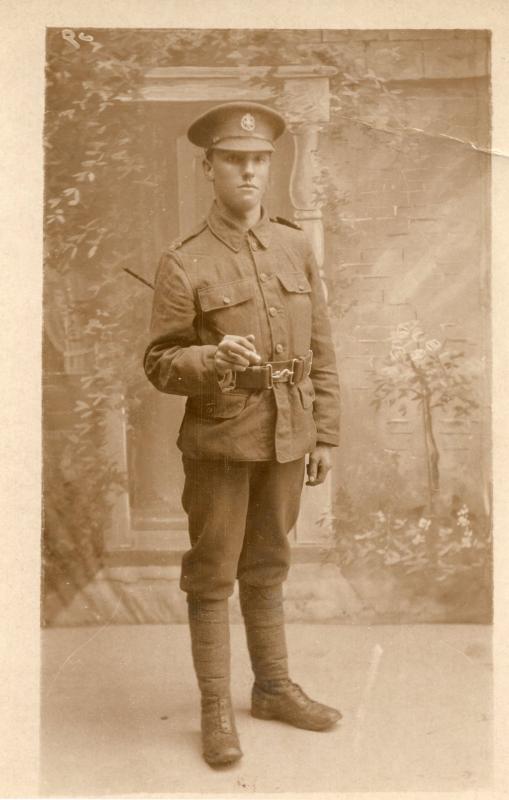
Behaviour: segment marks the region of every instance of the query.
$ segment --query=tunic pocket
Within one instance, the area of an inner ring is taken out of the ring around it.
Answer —
[[[219,284],[198,289],[198,299],[202,314],[203,324],[209,329],[222,336],[227,334],[246,335],[253,332],[255,317],[254,289],[251,279],[243,279]]]
[[[313,307],[312,302],[312,288],[306,275],[302,272],[282,272],[277,275],[281,287],[280,292],[281,299],[285,314],[289,331],[288,338],[290,345],[290,355],[299,354],[307,351],[312,348],[311,340]]]
[[[248,394],[247,393],[218,393],[213,397],[205,398],[195,397],[189,398],[189,406],[193,414],[203,419],[226,419],[238,416],[244,408],[247,402]]]
[[[315,399],[315,392],[312,381],[309,377],[308,377],[298,384],[298,390],[300,395],[301,401],[303,408],[307,409],[312,407],[313,403]]]
[[[311,286],[306,276],[300,272],[285,272],[278,274],[278,278],[286,291],[291,293],[306,294],[311,293]]]
[[[217,395],[212,405],[213,406],[211,416],[215,419],[223,419],[235,417],[245,408],[248,396],[247,393],[243,394],[236,394],[229,393]]]

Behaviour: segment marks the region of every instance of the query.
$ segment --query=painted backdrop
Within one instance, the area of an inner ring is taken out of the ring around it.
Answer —
[[[186,609],[177,586],[178,565],[187,537],[180,505],[182,470],[174,444],[183,401],[155,393],[141,371],[152,290],[125,270],[151,283],[162,246],[187,230],[205,213],[210,199],[200,173],[201,154],[185,141],[189,121],[214,102],[248,96],[278,106],[290,124],[276,156],[268,210],[296,220],[311,238],[327,289],[342,389],[342,440],[329,484],[321,491],[305,490],[300,521],[291,535],[295,562],[286,592],[290,619],[341,621],[490,621],[491,615],[489,324],[489,36],[484,31],[296,31],[125,30],[47,31],[44,412],[45,451],[44,624],[183,621]]]

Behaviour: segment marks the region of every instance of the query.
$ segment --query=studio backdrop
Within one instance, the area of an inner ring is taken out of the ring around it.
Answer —
[[[184,621],[187,611],[178,584],[180,558],[187,545],[186,520],[180,505],[183,477],[177,437],[185,399],[157,393],[144,376],[141,359],[147,343],[154,276],[161,248],[193,228],[206,213],[212,196],[201,172],[202,153],[186,140],[187,126],[201,112],[220,101],[251,99],[275,106],[289,123],[275,154],[267,210],[299,224],[310,238],[326,288],[340,376],[342,432],[332,474],[325,487],[304,491],[300,519],[291,534],[294,564],[286,590],[289,619],[361,622],[487,622],[491,621],[489,215],[490,177],[490,120],[489,33],[469,30],[223,30],[49,29],[47,36],[47,79],[45,131],[44,452],[43,622],[47,625]]]

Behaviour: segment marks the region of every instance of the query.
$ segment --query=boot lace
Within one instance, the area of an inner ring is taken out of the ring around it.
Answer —
[[[231,723],[229,701],[225,698],[218,698],[218,712],[221,731],[228,734],[232,732],[232,728]]]
[[[287,693],[291,695],[299,705],[303,708],[313,708],[320,704],[318,704],[306,695],[306,694],[299,685],[292,682],[289,687]]]

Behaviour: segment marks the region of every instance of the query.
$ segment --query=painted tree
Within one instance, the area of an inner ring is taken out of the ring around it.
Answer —
[[[446,349],[441,341],[427,338],[418,320],[411,320],[397,326],[391,335],[391,351],[385,362],[374,376],[374,390],[372,404],[377,411],[385,404],[396,407],[401,416],[407,415],[409,405],[415,405],[420,411],[427,470],[428,500],[430,511],[433,512],[440,489],[440,456],[435,433],[435,421],[439,411],[448,411],[453,417],[453,424],[459,426],[479,408],[475,395],[476,366],[464,356],[463,352]]]

